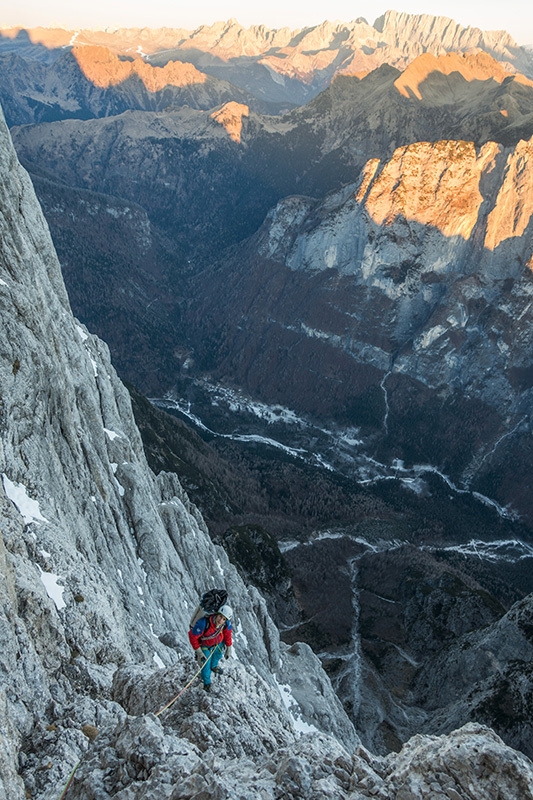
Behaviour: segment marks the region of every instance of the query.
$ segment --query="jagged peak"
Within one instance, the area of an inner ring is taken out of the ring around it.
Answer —
[[[414,24],[420,27],[420,23],[428,23],[434,26],[440,27],[447,26],[451,23],[459,27],[463,27],[452,18],[442,15],[433,15],[424,13],[420,14],[415,14],[408,12],[392,10],[388,10],[374,21],[374,27],[382,33],[388,27],[410,27]]]
[[[48,47],[67,46],[73,38],[77,41],[94,41],[102,37],[130,40],[140,38],[157,40],[161,38],[179,40],[203,41],[212,48],[226,37],[241,36],[257,45],[275,42],[281,46],[294,45],[310,37],[329,38],[328,46],[341,30],[355,33],[361,28],[387,36],[396,37],[400,34],[412,41],[423,41],[430,37],[434,39],[439,36],[447,41],[442,43],[447,49],[450,39],[464,37],[466,32],[470,38],[484,39],[490,43],[495,33],[504,47],[517,46],[513,38],[505,31],[484,31],[477,27],[466,26],[447,16],[403,12],[388,10],[371,25],[363,16],[350,21],[324,19],[321,23],[294,29],[288,27],[272,28],[263,24],[244,26],[234,17],[209,24],[203,24],[192,30],[166,27],[154,28],[140,27],[104,29],[68,29],[59,27],[49,28],[25,28],[18,26],[0,28],[3,37],[14,38],[24,31],[33,43],[41,43]]]
[[[463,49],[461,40],[467,39],[492,40],[494,31],[484,31],[478,27],[464,26],[452,18],[446,16],[423,14],[415,14],[390,10],[378,18],[374,23],[376,30],[385,35],[400,31],[405,38],[422,41],[430,39],[440,38],[444,47],[449,50],[451,40],[457,40],[458,49]],[[503,30],[497,32],[501,45],[505,47],[517,47],[516,43],[509,33]]]

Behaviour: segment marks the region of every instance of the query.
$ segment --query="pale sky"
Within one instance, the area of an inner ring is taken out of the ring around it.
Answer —
[[[243,26],[262,23],[272,28],[288,27],[297,28],[319,24],[326,19],[348,22],[362,16],[371,24],[388,9],[418,14],[423,13],[449,17],[464,25],[476,26],[484,30],[506,30],[521,44],[533,45],[533,7],[528,0],[410,0],[403,2],[376,2],[372,0],[311,0],[296,2],[284,0],[199,0],[185,3],[167,0],[92,0],[80,3],[69,0],[20,0],[7,4],[6,0],[0,0],[0,26],[22,25],[26,27],[57,26],[69,29],[84,27],[96,28],[115,27],[180,27],[193,30],[200,25],[235,17]]]

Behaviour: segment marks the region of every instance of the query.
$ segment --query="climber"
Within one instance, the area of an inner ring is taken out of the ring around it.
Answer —
[[[201,674],[205,690],[210,692],[211,684],[211,673],[222,674],[223,670],[218,664],[224,654],[226,659],[230,657],[232,646],[232,630],[231,619],[234,611],[227,605],[223,605],[216,613],[199,618],[189,632],[189,639],[194,650],[196,659],[200,667],[202,667]]]

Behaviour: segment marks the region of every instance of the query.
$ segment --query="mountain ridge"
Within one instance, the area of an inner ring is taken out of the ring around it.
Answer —
[[[165,29],[119,29],[115,31],[49,31],[51,49],[45,59],[52,65],[56,58],[70,48],[104,46],[117,55],[163,67],[172,60],[189,62],[198,70],[231,84],[255,98],[251,105],[261,111],[260,103],[285,108],[306,103],[329,85],[337,74],[367,72],[385,63],[404,69],[416,58],[427,51],[438,57],[446,52],[486,52],[511,69],[533,77],[533,57],[527,49],[519,47],[506,32],[484,32],[477,28],[465,27],[448,18],[388,11],[371,26],[363,18],[348,22],[328,22],[298,30],[272,29],[257,25],[246,29],[235,20],[201,26],[193,31]],[[0,33],[0,52],[17,51],[31,58],[32,46],[38,59],[47,40],[46,30],[27,31],[15,28]]]

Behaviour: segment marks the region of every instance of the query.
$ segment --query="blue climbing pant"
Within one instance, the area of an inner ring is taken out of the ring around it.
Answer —
[[[200,674],[205,685],[211,683],[211,670],[218,666],[218,663],[224,654],[226,647],[224,644],[220,643],[215,645],[214,647],[202,647],[202,652],[207,659],[209,659],[204,665]],[[212,658],[209,658],[210,654]]]
[[[203,647],[201,648],[203,653],[208,660],[203,667],[200,673],[203,681],[204,685],[209,685],[211,682],[211,673],[212,669],[217,667],[225,651],[225,646],[222,642],[211,648]]]

